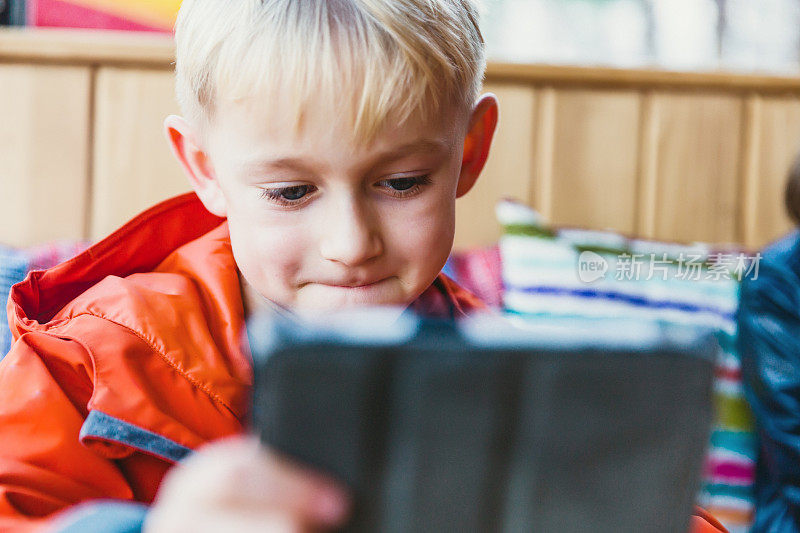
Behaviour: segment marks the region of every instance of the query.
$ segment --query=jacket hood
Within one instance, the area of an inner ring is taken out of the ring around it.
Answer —
[[[125,277],[135,273],[152,271],[178,247],[196,239],[220,225],[225,220],[209,213],[193,191],[165,201],[147,210],[101,241],[75,257],[48,270],[30,272],[24,281],[12,286],[7,308],[10,328],[15,337],[25,332],[54,326],[58,321],[51,322],[54,316],[66,305],[85,291],[108,276]]]

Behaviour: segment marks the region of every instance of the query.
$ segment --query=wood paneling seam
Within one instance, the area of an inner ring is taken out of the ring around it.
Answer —
[[[93,66],[90,71],[90,75],[88,111],[89,115],[88,119],[87,165],[86,186],[85,190],[86,198],[86,210],[84,214],[83,237],[84,240],[90,240],[92,218],[94,210],[92,209],[95,172],[94,156],[95,150],[95,135],[96,97],[97,91],[96,89],[98,68]]]
[[[738,186],[740,197],[736,239],[748,246],[756,246],[758,217],[757,208],[759,199],[758,194],[759,169],[760,157],[759,148],[761,144],[761,97],[756,94],[752,94],[742,101],[742,116],[741,155]]]
[[[535,190],[537,194],[532,203],[548,223],[552,221],[553,211],[553,182],[554,146],[556,113],[556,91],[551,87],[544,87],[539,91],[536,130],[535,136],[536,140]]]
[[[642,95],[640,122],[639,158],[637,184],[638,191],[636,221],[636,233],[645,237],[654,237],[657,205],[658,142],[659,116],[654,94],[648,91]]]

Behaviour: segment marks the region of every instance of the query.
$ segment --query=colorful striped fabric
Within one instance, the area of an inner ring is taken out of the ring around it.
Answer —
[[[46,27],[65,27],[158,32],[171,32],[180,6],[180,0],[27,0],[27,15],[28,25]]]
[[[505,229],[499,245],[502,264],[502,278],[505,285],[504,310],[516,323],[569,318],[580,320],[615,317],[626,321],[665,321],[673,323],[704,324],[715,328],[722,350],[715,372],[716,377],[714,394],[716,411],[698,503],[719,519],[733,533],[748,531],[753,516],[754,498],[753,491],[756,445],[753,420],[743,395],[739,359],[735,344],[739,280],[758,265],[735,249],[716,250],[705,244],[684,245],[632,239],[616,233],[569,229],[550,229],[530,207],[514,202],[502,202],[497,209],[498,219]]]

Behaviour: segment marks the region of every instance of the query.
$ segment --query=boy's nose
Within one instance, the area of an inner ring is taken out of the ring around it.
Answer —
[[[383,254],[383,244],[377,222],[364,207],[358,205],[354,202],[347,202],[346,205],[338,205],[333,207],[325,218],[323,235],[320,245],[321,254],[327,260],[341,263],[348,266],[357,266]]]

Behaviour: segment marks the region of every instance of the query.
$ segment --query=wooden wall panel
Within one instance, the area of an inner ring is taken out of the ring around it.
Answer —
[[[741,124],[743,104],[740,97],[717,94],[663,94],[653,96],[652,118],[655,134],[652,140],[657,143],[655,167],[655,206],[648,214],[651,220],[652,233],[644,236],[682,241],[733,242],[737,239],[740,147]]]
[[[760,248],[789,231],[793,226],[784,209],[784,189],[788,171],[794,158],[800,153],[800,98],[772,97],[770,98],[752,98],[750,105],[752,118],[751,123],[754,130],[749,137],[753,143],[753,172],[746,176],[744,205],[745,213],[742,240],[747,247]]]
[[[635,231],[635,212],[637,189],[637,158],[639,135],[640,97],[636,91],[621,91],[561,90],[556,93],[552,180],[552,221],[557,224],[613,229],[630,234]]]
[[[658,149],[659,128],[656,98],[652,91],[644,91],[641,96],[640,108],[641,106],[638,147],[638,168],[637,191],[636,220],[636,229],[635,234],[639,236],[653,236],[655,232],[655,214],[657,203]]]
[[[553,214],[553,188],[554,152],[556,128],[556,90],[550,86],[544,86],[538,90],[533,124],[534,134],[534,145],[532,150],[534,161],[532,166],[533,174],[533,181],[528,199],[528,204],[538,211],[545,221],[551,221]]]
[[[163,132],[163,120],[168,115],[179,111],[173,95],[174,80],[171,72],[116,68],[103,68],[97,73],[95,114],[94,171],[90,234],[93,239],[101,238],[117,228],[133,216],[161,200],[190,189],[188,182],[171,154]]]
[[[490,245],[496,243],[501,233],[501,229],[494,215],[496,202],[503,198],[512,198],[525,202],[530,198],[533,182],[534,115],[536,92],[532,87],[499,84],[486,86],[485,90],[496,94],[500,103],[499,123],[486,167],[473,189],[456,202],[456,229],[455,248]]]
[[[58,239],[72,239],[84,237],[86,224],[89,145],[90,94],[91,72],[85,67],[35,66],[34,65],[0,65],[0,183],[0,243],[17,246],[37,244]]]

